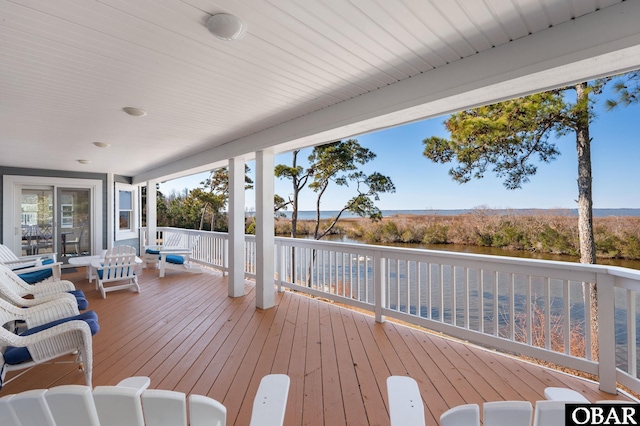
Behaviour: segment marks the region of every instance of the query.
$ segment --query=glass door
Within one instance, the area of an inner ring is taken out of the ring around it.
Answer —
[[[68,259],[72,257],[91,255],[91,249],[92,245],[91,236],[91,191],[86,189],[57,188],[57,211],[58,223],[57,236],[58,234],[57,245],[58,259],[64,263],[68,263]]]
[[[21,192],[20,205],[21,239],[21,255],[31,255],[51,253],[55,251],[54,240],[53,190],[52,188],[34,189],[36,188],[23,188]]]

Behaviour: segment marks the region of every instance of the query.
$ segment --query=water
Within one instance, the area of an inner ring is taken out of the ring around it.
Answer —
[[[497,215],[503,214],[538,215],[557,215],[577,217],[578,215],[577,209],[487,209],[486,211],[491,212]],[[388,217],[398,215],[437,215],[450,216],[471,213],[478,209],[452,209],[448,210],[444,209],[427,209],[423,210],[382,210],[383,217]],[[640,208],[625,208],[611,209],[603,208],[593,210],[594,217],[625,216],[640,216]],[[298,211],[298,220],[314,220],[316,216],[316,211]],[[328,219],[336,216],[339,211],[331,210],[319,212],[321,219]],[[344,218],[354,218],[358,216],[350,212],[344,212],[341,217]],[[291,211],[285,211],[284,213],[287,218],[291,218]]]

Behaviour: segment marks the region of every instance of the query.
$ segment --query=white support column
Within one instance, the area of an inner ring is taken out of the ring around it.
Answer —
[[[228,293],[229,297],[239,297],[244,295],[244,228],[245,184],[245,163],[243,159],[239,158],[233,158],[229,160],[229,194],[228,217],[229,250],[228,255]]]
[[[158,182],[154,180],[147,182],[146,199],[146,217],[147,239],[146,243],[141,241],[140,254],[143,254],[144,245],[156,245],[157,223],[157,191],[156,186]]]
[[[107,213],[106,217],[107,231],[107,236],[106,241],[102,244],[106,243],[106,249],[112,249],[115,238],[115,190],[114,173],[107,173],[107,181],[105,190],[107,197],[106,209]],[[93,255],[99,255],[105,247],[101,246],[102,247],[94,247]]]
[[[275,306],[274,269],[274,214],[273,210],[274,196],[274,153],[269,151],[257,151],[256,156],[256,270],[256,308],[267,309]]]

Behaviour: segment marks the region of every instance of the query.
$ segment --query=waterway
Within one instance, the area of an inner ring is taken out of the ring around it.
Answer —
[[[524,250],[513,250],[493,247],[477,246],[457,244],[427,244],[405,243],[376,243],[376,245],[380,245],[405,248],[413,248],[446,251],[502,256],[548,260],[571,262],[579,262],[579,257],[575,256],[546,253],[533,252]],[[597,263],[603,265],[617,266],[640,270],[640,260],[634,260],[603,258],[598,258]],[[325,240],[356,244],[367,244],[364,240],[360,240],[338,235],[329,235],[323,239]]]

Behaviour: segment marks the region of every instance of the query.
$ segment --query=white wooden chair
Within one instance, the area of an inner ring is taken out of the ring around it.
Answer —
[[[4,299],[17,306],[29,307],[37,305],[47,301],[63,298],[69,298],[76,300],[79,310],[87,309],[88,303],[84,294],[81,290],[76,290],[74,285],[71,281],[64,280],[40,283],[36,285],[31,285],[22,280],[20,277],[4,265],[0,265],[0,298]],[[25,296],[32,296],[26,299]]]
[[[413,378],[406,376],[391,376],[387,378],[387,391],[389,403],[390,422],[391,426],[425,426],[424,406],[418,385]]]
[[[147,264],[152,264],[159,267],[160,255],[160,250],[165,249],[183,249],[187,246],[182,244],[182,240],[183,234],[179,233],[172,233],[165,231],[163,233],[163,245],[158,245],[154,244],[145,246],[141,257],[143,261],[143,267],[146,268]]]
[[[44,396],[47,391],[46,389],[36,389],[22,392],[14,396],[11,400],[11,405],[16,415],[20,420],[20,424],[27,425],[50,426],[56,426],[56,424]]]
[[[565,424],[565,402],[561,401],[544,400],[542,401],[537,401],[535,408],[533,426],[552,426]]]
[[[483,426],[530,426],[532,422],[533,412],[533,407],[531,403],[527,401],[497,401],[493,402],[487,402],[483,404]]]
[[[206,396],[191,394],[188,399],[184,393],[164,390],[147,389],[150,382],[147,377],[132,377],[122,381],[115,386],[97,386],[92,391],[90,386],[64,385],[45,390],[26,391],[18,394],[0,397],[0,422],[1,426],[40,425],[91,426],[187,426],[187,409],[190,426],[226,426],[226,408],[219,402]],[[283,425],[289,387],[289,377],[285,375],[273,374],[263,377],[254,401],[251,421],[251,425],[258,426]]]
[[[164,278],[166,269],[175,270],[192,273],[202,273],[202,269],[196,266],[192,263],[190,258],[195,247],[199,240],[200,236],[199,235],[194,237],[188,247],[184,248],[163,247],[159,252],[160,254],[160,267],[159,276]]]
[[[442,414],[440,418],[440,426],[480,426],[480,412],[478,404],[466,404],[451,408]]]
[[[33,284],[50,278],[54,281],[60,280],[62,262],[56,262],[56,253],[26,256],[19,257],[6,246],[0,243],[0,262],[12,270],[28,283]]]
[[[590,403],[590,401],[583,395],[579,392],[572,389],[560,387],[547,387],[544,392],[546,400],[560,401],[576,403]]]
[[[32,367],[68,354],[78,354],[77,358],[84,370],[86,385],[91,386],[92,362],[92,336],[99,328],[97,324],[97,316],[92,310],[79,315],[76,302],[66,299],[51,301],[35,306],[27,308],[20,308],[0,299],[0,383],[4,380],[6,371],[19,370]],[[19,335],[13,333],[3,326],[12,326],[17,321],[24,321],[28,329]]]
[[[53,419],[57,425],[74,426],[100,426],[97,412],[94,401],[91,387],[80,385],[63,385],[49,389],[45,394],[45,399],[51,412]]]
[[[289,376],[282,374],[271,374],[263,377],[261,381],[253,403],[250,426],[282,426],[284,422],[284,418],[285,414],[290,383]]]
[[[100,260],[97,264],[92,264],[97,273],[97,281],[96,286],[100,291],[103,298],[107,298],[105,293],[129,288],[133,288],[136,292],[140,292],[140,288],[135,270],[137,265],[136,260],[136,249],[130,246],[117,246],[106,252],[104,260]],[[105,286],[108,283],[119,282],[122,281],[129,281],[125,284]]]

